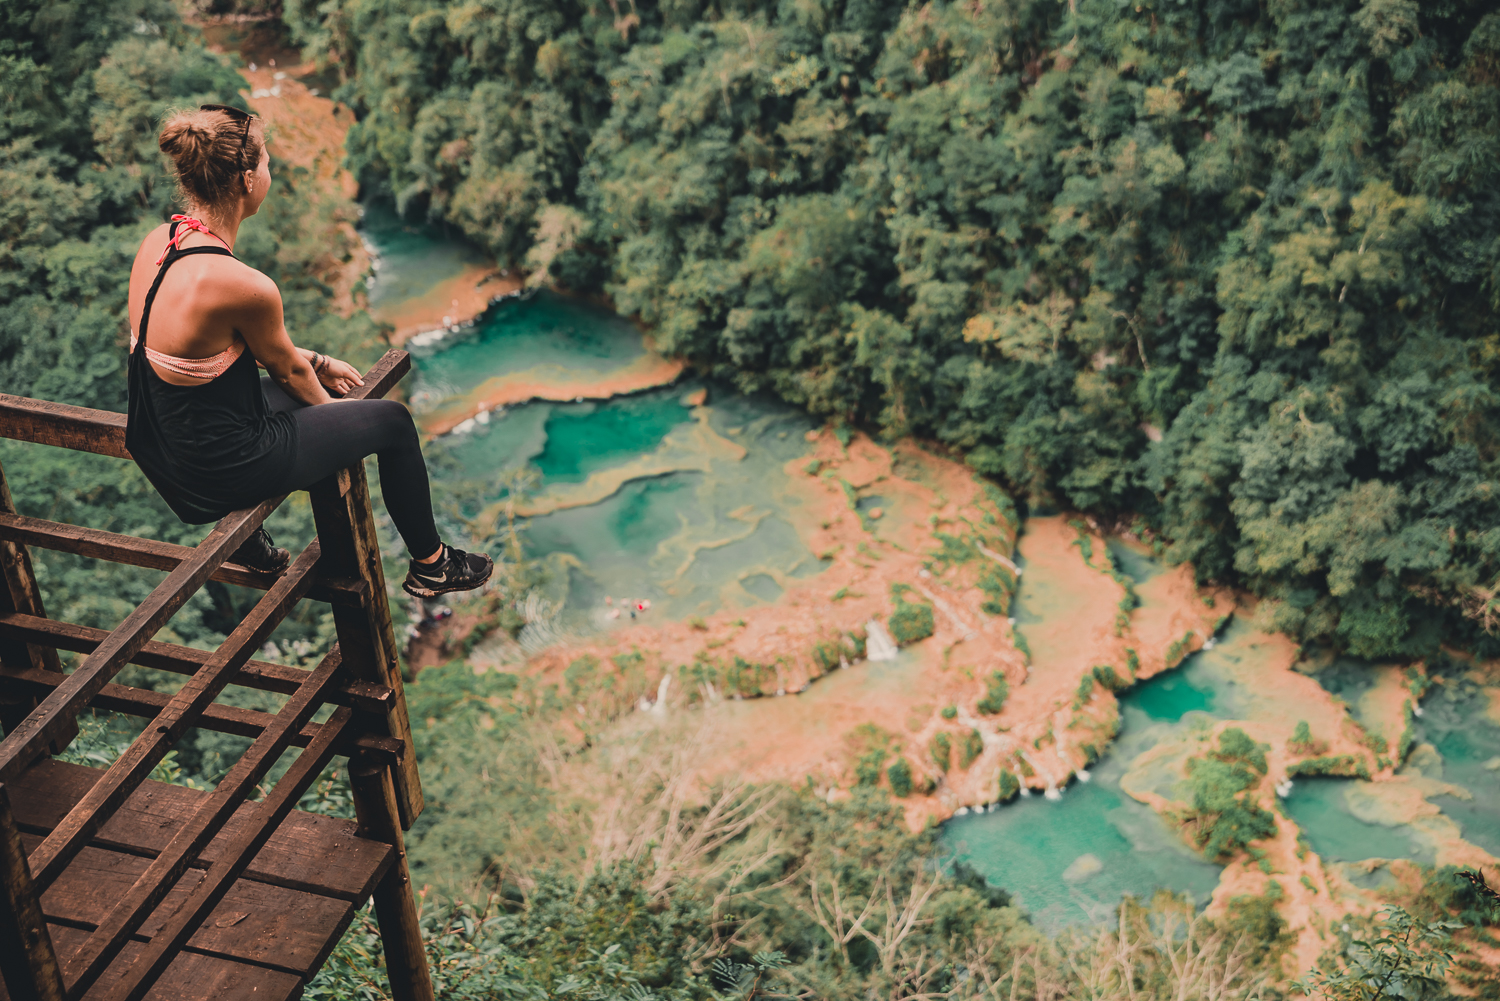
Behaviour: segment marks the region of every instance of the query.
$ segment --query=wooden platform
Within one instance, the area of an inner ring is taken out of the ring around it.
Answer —
[[[0,834],[0,997],[4,1001],[192,1001],[196,999],[285,999],[299,996],[366,901],[374,901],[385,973],[393,1001],[435,1001],[402,839],[423,806],[379,544],[362,462],[308,487],[317,536],[279,572],[256,572],[235,564],[233,555],[285,498],[274,497],[224,516],[193,548],[24,516],[16,510],[0,469]],[[147,598],[110,631],[49,619],[31,556],[32,547],[166,571]],[[122,415],[0,395],[0,437],[87,451],[129,462]],[[263,591],[215,650],[200,650],[154,641],[155,634],[211,579]],[[237,734],[251,742],[208,792],[148,780],[177,742],[195,728]],[[253,656],[302,599],[328,602],[336,640],[310,670],[258,660]],[[78,732],[77,715],[88,710],[127,714],[149,721],[107,770],[56,761]],[[335,758],[343,758],[357,820],[346,821],[299,813],[294,806]],[[386,394],[411,366],[406,352],[390,351],[348,397],[374,400]],[[182,685],[162,693],[118,684],[113,679],[131,662],[184,675]],[[251,711],[218,697],[230,686],[285,694],[276,711]],[[68,673],[59,650],[79,655]]]
[[[281,825],[146,997],[163,1001],[206,999],[273,1001],[297,997],[350,923],[358,903],[366,900],[395,859],[393,846],[356,836],[356,822],[294,811]],[[150,781],[140,786],[41,898],[42,909],[59,952],[71,952],[97,925],[110,906],[127,893],[148,864],[201,805],[207,793]],[[16,821],[27,849],[32,851],[100,777],[101,770],[44,759],[24,773],[12,786]],[[256,804],[244,804],[138,932],[85,998],[103,997],[110,986],[116,966],[124,970],[163,919],[254,816]]]

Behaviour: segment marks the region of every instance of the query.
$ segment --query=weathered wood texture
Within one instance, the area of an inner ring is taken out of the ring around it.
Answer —
[[[0,510],[0,543],[16,544],[72,553],[95,559],[167,571],[174,570],[195,551],[190,547],[22,516]],[[366,601],[366,590],[359,581],[319,577],[307,594],[315,600],[358,607]],[[232,563],[227,563],[212,572],[210,580],[264,590],[274,585],[280,575],[252,571]]]
[[[108,683],[90,702],[90,708],[154,719],[169,705],[172,697],[164,693]],[[193,728],[257,738],[274,719],[273,714],[212,702],[193,722]],[[363,748],[389,764],[394,764],[404,751],[404,744],[393,738],[346,731],[335,753],[347,755]],[[13,682],[22,691],[32,691],[44,697],[60,682],[52,673],[28,669],[16,670],[0,665],[0,682]],[[306,748],[321,730],[321,724],[309,723],[291,737],[291,746]]]
[[[28,868],[26,850],[14,821],[6,788],[0,784],[0,977],[13,997],[27,1001],[63,1001],[66,995],[56,954]]]
[[[0,962],[10,997],[110,1001],[197,997],[277,999],[295,997],[326,958],[361,904],[374,896],[397,1001],[432,999],[401,834],[422,809],[396,647],[362,463],[329,478],[311,491],[319,537],[281,574],[261,574],[225,561],[280,502],[280,497],[226,516],[193,548],[23,517],[13,510],[0,473],[0,715],[0,879],[8,898],[0,929]],[[167,577],[113,632],[48,621],[30,564],[30,544],[165,571]],[[0,435],[126,458],[123,416],[0,396]],[[155,642],[151,637],[209,579],[262,589],[265,595],[214,652]],[[146,776],[190,727],[251,736],[252,745],[209,792],[151,782]],[[309,595],[332,603],[339,643],[312,672],[251,658],[298,601]],[[75,715],[88,706],[144,716],[152,722],[107,771],[62,764],[45,756],[72,738]],[[351,756],[359,824],[316,817],[292,809],[336,753]],[[172,695],[114,684],[112,678],[129,662],[185,674],[188,680]],[[383,396],[411,366],[404,351],[383,357],[351,397]],[[276,712],[252,711],[214,701],[231,684],[287,695]],[[261,804],[246,801],[289,747],[304,748]],[[72,675],[61,674],[59,648],[86,655]],[[313,713],[329,702],[338,706],[326,723],[312,724]],[[7,808],[6,790],[15,793],[15,814]]]
[[[72,406],[45,401],[0,394],[0,437],[49,445],[125,459],[132,458],[125,446],[126,414]]]
[[[0,615],[0,636],[11,636],[32,643],[45,643],[57,649],[90,654],[109,634],[103,630],[13,613]],[[252,658],[235,674],[228,684],[283,694],[291,694],[305,681],[309,672],[305,669]],[[193,675],[207,662],[212,652],[173,644],[150,641],[131,659],[131,663],[179,674]],[[395,697],[390,687],[344,679],[328,691],[329,701],[371,713],[384,714]]]
[[[283,498],[274,498],[251,509],[235,512],[220,521],[194,551],[194,556],[172,571],[96,650],[28,716],[8,731],[0,746],[0,784],[10,780],[40,755],[49,743],[67,730],[88,702],[125,665],[207,580],[210,575],[263,521]]]
[[[181,952],[147,997],[148,1001],[283,1001],[300,996],[304,982],[303,978],[283,970],[259,966],[189,950]],[[70,948],[87,936],[89,931],[51,922],[49,929],[60,950]],[[140,953],[141,943],[131,942],[125,947],[120,962],[127,963]],[[105,982],[83,996],[81,1001],[100,1001],[109,981]],[[0,1001],[8,1001],[5,992],[0,989]]]

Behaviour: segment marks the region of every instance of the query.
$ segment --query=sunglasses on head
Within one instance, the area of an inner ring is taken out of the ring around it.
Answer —
[[[244,163],[244,154],[253,114],[237,108],[220,104],[205,104],[200,106],[201,111],[217,111],[227,113],[231,118],[244,121],[244,127],[237,159],[241,170],[247,169]]]

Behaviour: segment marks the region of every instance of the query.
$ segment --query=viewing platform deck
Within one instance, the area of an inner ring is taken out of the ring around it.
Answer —
[[[433,998],[401,836],[423,806],[364,468],[357,464],[310,489],[317,537],[279,574],[263,574],[227,561],[284,498],[226,515],[195,548],[21,516],[0,473],[0,692],[0,934],[0,998],[50,1001],[167,999],[283,999],[299,997],[362,906],[374,898],[393,998],[414,1001]],[[33,546],[167,572],[144,602],[110,631],[48,619],[30,559]],[[124,415],[0,395],[0,436],[128,459]],[[153,637],[209,579],[265,592],[215,651],[154,641]],[[211,791],[151,781],[153,770],[190,728],[250,737],[250,746]],[[329,603],[338,640],[312,670],[253,659],[275,629],[303,598]],[[88,708],[132,715],[150,721],[110,768],[94,768],[55,760],[77,733],[77,716]],[[356,821],[297,811],[297,802],[335,757],[346,757]],[[357,398],[384,396],[411,367],[405,351],[391,351],[366,376]],[[128,663],[179,674],[185,682],[172,694],[116,684],[113,679]],[[214,701],[230,685],[287,696],[274,714]],[[258,803],[250,800],[289,747],[301,752]],[[66,674],[58,651],[77,653],[75,668]]]

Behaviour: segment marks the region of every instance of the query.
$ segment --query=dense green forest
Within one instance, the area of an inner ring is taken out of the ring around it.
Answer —
[[[367,191],[392,195],[405,212],[453,222],[504,261],[545,269],[564,287],[605,294],[653,328],[660,345],[749,390],[768,389],[834,420],[942,441],[1034,502],[1140,519],[1204,578],[1243,584],[1266,599],[1267,624],[1371,658],[1422,655],[1443,642],[1484,643],[1495,622],[1500,533],[1495,524],[1500,281],[1500,16],[1481,0],[1152,0],[1008,0],[915,4],[851,0],[638,3],[634,0],[289,0],[285,15],[300,39],[346,76],[341,95],[360,115],[347,149]]]
[[[207,102],[239,102],[244,80],[228,61],[210,53],[168,0],[116,3],[8,2],[0,6],[0,384],[0,392],[117,411],[126,410],[127,283],[132,260],[142,237],[174,211],[174,187],[156,143],[157,125],[167,110]],[[380,328],[363,312],[345,319],[330,310],[331,288],[318,277],[348,252],[335,221],[337,206],[311,204],[301,174],[273,163],[278,193],[241,231],[238,256],[276,279],[285,299],[287,323],[300,342],[368,365],[384,348]],[[25,514],[192,545],[205,531],[179,522],[132,462],[0,440],[0,463],[17,507]],[[160,572],[41,552],[37,568],[52,617],[112,629],[160,582]],[[190,600],[159,638],[198,645],[217,644],[255,600],[254,595],[212,582]],[[312,521],[306,495],[297,495],[267,524],[289,544],[312,537]],[[183,746],[183,761],[215,779],[222,736],[196,733]],[[282,628],[279,638],[312,644],[332,627],[309,611]],[[239,694],[262,709],[260,692]]]
[[[836,422],[943,441],[1033,503],[1144,519],[1174,557],[1265,595],[1276,626],[1371,657],[1421,654],[1443,641],[1487,644],[1500,557],[1493,515],[1496,406],[1490,386],[1499,355],[1500,17],[1473,3],[1021,0],[918,5],[832,0],[707,4],[689,0],[287,0],[282,14],[296,39],[339,72],[359,119],[348,148],[366,194],[455,225],[500,258],[611,301],[651,326],[660,346],[747,390],[770,390]],[[879,787],[831,805],[802,790],[731,786],[686,804],[670,746],[595,743],[629,694],[581,662],[569,668],[565,691],[459,663],[427,670],[407,689],[429,804],[409,840],[443,998],[1281,997],[1287,936],[1273,897],[1237,899],[1228,920],[1207,920],[1181,899],[1123,904],[1117,926],[1046,937],[978,875],[944,863],[934,830],[910,833]],[[169,0],[7,0],[0,8],[0,391],[123,411],[126,277],[138,240],[172,210],[172,187],[155,147],[155,125],[168,107],[240,100],[234,58],[214,56]],[[332,206],[311,199],[305,177],[276,164],[277,195],[242,232],[238,254],[279,282],[296,341],[365,364],[384,346],[368,315],[336,316],[323,273],[345,253]],[[0,441],[0,465],[23,512],[178,542],[194,542],[131,464]],[[39,561],[50,613],[73,622],[113,627],[161,575],[48,554]],[[383,998],[377,940],[366,911],[306,996]],[[160,637],[213,645],[243,608],[246,596],[210,584]],[[1492,922],[1468,885],[1433,869],[1408,904],[1416,921]],[[1355,992],[1380,954],[1373,921],[1354,919],[1329,937],[1328,972]],[[195,733],[161,777],[212,783],[226,739]],[[555,775],[582,760],[620,797],[610,814]],[[131,734],[97,719],[70,753],[107,762]],[[301,617],[281,637],[289,658],[327,638],[327,622]],[[271,526],[288,543],[311,533],[305,498],[292,499]],[[302,806],[347,814],[348,793],[333,774]],[[1446,931],[1423,926],[1421,962],[1440,962]],[[1403,997],[1443,996],[1441,979],[1404,978]],[[1486,972],[1467,966],[1459,980],[1496,997]],[[1244,767],[1225,744],[1214,760],[1237,782]]]

